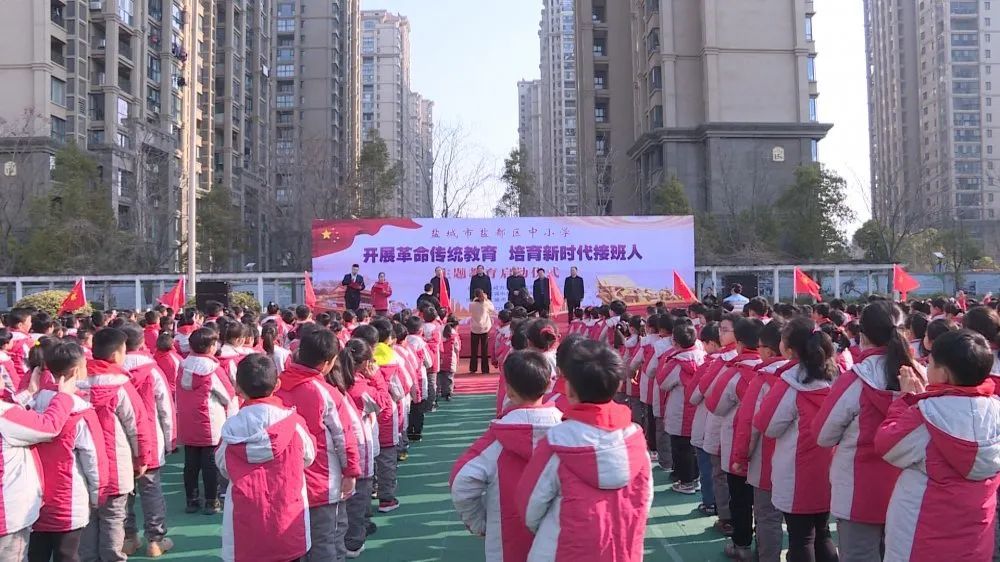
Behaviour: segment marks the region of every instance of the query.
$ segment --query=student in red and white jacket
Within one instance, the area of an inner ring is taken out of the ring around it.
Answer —
[[[384,386],[377,385],[380,377],[371,346],[363,340],[356,338],[349,340],[339,356],[340,368],[345,389],[359,417],[355,432],[358,439],[361,473],[356,481],[356,491],[347,501],[348,529],[344,539],[348,557],[359,555],[363,551],[370,521],[370,508],[375,472],[375,458],[381,453],[378,438],[378,415],[381,410],[393,408],[393,402]]]
[[[352,407],[341,392],[327,381],[326,376],[335,365],[339,351],[339,342],[332,332],[324,328],[310,331],[302,338],[294,360],[280,376],[280,386],[275,395],[302,416],[317,445],[317,460],[306,469],[312,545],[309,558],[320,560],[339,560],[345,558],[344,534],[347,528],[336,523],[346,509],[343,503],[354,492],[355,480],[361,473],[359,449],[353,426]]]
[[[672,346],[670,340],[661,342],[661,338],[659,329],[660,315],[651,315],[647,320],[646,330],[647,336],[638,367],[639,401],[642,405],[642,412],[640,424],[644,432],[650,457],[656,461],[658,455],[655,438],[655,422],[652,410],[653,381],[648,376],[649,369],[655,358]]]
[[[102,429],[108,461],[108,499],[95,510],[84,534],[80,549],[81,557],[86,559],[125,560],[124,545],[128,497],[135,489],[135,476],[144,476],[155,455],[155,437],[141,397],[132,384],[128,373],[123,367],[126,355],[126,332],[113,328],[104,328],[95,333],[93,344],[93,360],[87,361],[88,378],[77,384],[84,396],[93,406]]]
[[[429,307],[422,312],[424,322],[422,335],[428,346],[431,365],[428,369],[428,391],[425,401],[425,413],[434,411],[437,406],[437,375],[440,370],[441,358],[443,325],[440,321],[437,312]]]
[[[401,382],[401,361],[391,346],[394,339],[394,333],[388,321],[384,319],[378,319],[370,325],[362,327],[355,331],[355,336],[363,339],[372,346],[374,359],[378,368],[379,383],[387,392],[394,407],[379,412],[378,419],[379,454],[375,458],[376,479],[378,483],[379,512],[384,513],[395,511],[400,505],[396,497],[398,456],[397,448],[400,442],[399,406],[405,394]],[[414,434],[414,441],[420,440],[421,435]]]
[[[12,340],[13,336],[12,332],[5,328],[0,328],[0,386],[0,395],[11,397],[17,393],[20,383],[14,363],[9,354],[13,346]]]
[[[551,428],[561,422],[562,414],[557,408],[544,405],[542,399],[552,376],[547,360],[536,351],[526,350],[510,354],[504,364],[505,382],[510,403],[502,419],[492,421],[489,429],[456,462],[451,472],[450,483],[452,500],[459,515],[471,533],[486,538],[486,561],[491,562],[526,561],[533,537],[517,510],[513,500],[519,480],[532,454],[535,445]]]
[[[643,556],[643,539],[653,496],[653,481],[641,428],[631,422],[629,408],[612,401],[624,373],[624,366],[618,353],[602,342],[580,341],[569,350],[564,374],[571,406],[564,414],[564,421],[552,428],[538,444],[520,480],[515,498],[518,510],[529,530],[535,534],[527,559],[531,562],[563,560],[614,562],[639,562]]]
[[[459,333],[457,322],[453,324],[450,322],[444,326],[442,334],[442,359],[440,372],[438,374],[438,389],[439,393],[446,401],[450,402],[454,383],[454,377],[459,363],[459,359],[461,351],[461,337]]]
[[[782,477],[772,479],[772,505],[783,513],[789,536],[788,559],[833,562],[838,559],[829,529],[830,492],[829,475],[832,451],[817,444],[813,426],[824,400],[830,393],[830,385],[838,370],[834,362],[835,349],[828,335],[817,329],[815,323],[807,317],[796,317],[783,328],[781,347],[783,354],[790,360],[780,377],[769,390],[754,418],[754,426],[767,437],[775,439],[775,447],[772,459],[774,473]]]
[[[875,448],[888,462],[902,470],[891,496],[886,521],[885,562],[921,562],[960,559],[989,561],[993,556],[997,488],[1000,483],[1000,399],[995,397],[995,382],[988,377],[993,360],[989,344],[980,334],[964,329],[942,334],[935,342],[927,372],[926,387],[923,376],[905,367],[900,377],[901,388],[906,394],[894,402],[875,436]]]
[[[992,351],[993,361],[990,374],[998,385],[998,393],[1000,393],[1000,313],[985,306],[976,306],[969,310],[962,318],[963,327],[981,334],[989,343]]]
[[[0,517],[0,555],[13,560],[22,560],[26,558],[31,527],[38,519],[43,500],[42,471],[38,454],[31,446],[49,441],[57,437],[72,414],[75,379],[65,378],[57,382],[58,394],[50,400],[46,409],[42,412],[27,410],[18,403],[0,402],[0,441],[4,454],[0,460],[0,468],[4,476],[0,486],[0,500],[5,507]],[[28,389],[33,390],[38,377]]]
[[[174,337],[172,332],[168,331],[164,331],[159,334],[156,342],[156,346],[153,350],[153,357],[164,376],[170,391],[172,397],[176,391],[176,384],[179,376],[181,363],[184,358],[174,349]]]
[[[527,348],[527,338],[526,334],[527,326],[527,319],[518,319],[511,322],[510,326],[511,330],[511,334],[509,345],[503,351],[499,358],[499,367],[500,375],[498,379],[497,395],[496,400],[496,418],[501,418],[507,406],[506,391],[506,384],[504,380],[503,365],[508,355],[518,350],[522,350]]]
[[[415,441],[421,440],[425,413],[430,407],[423,403],[429,398],[428,393],[430,389],[429,381],[432,364],[431,351],[423,336],[423,319],[418,316],[412,316],[406,319],[405,328],[407,334],[403,341],[416,360],[419,368],[420,388],[420,400],[416,403],[417,407],[411,409],[408,427],[406,428],[408,440]]]
[[[273,361],[261,354],[252,354],[239,363],[237,374],[238,393],[244,401],[243,407],[223,425],[221,443],[215,453],[215,461],[221,474],[228,479],[222,534],[222,559],[227,562],[274,561],[297,560],[306,555],[311,546],[309,503],[305,470],[317,457],[316,443],[302,418],[273,394],[279,380]]]
[[[142,330],[145,348],[151,352],[156,349],[156,344],[160,331],[160,322],[161,314],[155,310],[149,310],[144,315],[145,324]]]
[[[637,379],[638,367],[633,368],[633,361],[642,354],[642,342],[645,335],[645,320],[639,316],[632,316],[628,322],[628,335],[623,344],[623,362],[626,367],[626,375],[622,385],[622,391],[633,414],[633,422],[642,419],[636,415],[641,414],[641,404],[638,399],[639,395],[639,384]]]
[[[817,419],[814,428],[820,447],[834,447],[830,476],[832,491],[831,513],[837,520],[840,553],[848,560],[871,560],[881,556],[886,512],[893,487],[899,474],[899,469],[884,461],[874,446],[874,436],[900,391],[899,373],[902,366],[913,368],[919,364],[912,358],[910,348],[897,327],[902,320],[902,313],[896,305],[888,301],[877,301],[866,306],[861,314],[862,352],[857,363],[837,379]]]
[[[38,518],[32,526],[28,551],[30,560],[49,560],[54,556],[69,559],[77,555],[84,530],[89,521],[92,508],[104,503],[108,471],[103,433],[95,411],[89,403],[77,395],[72,395],[72,408],[69,418],[58,435],[51,441],[38,444],[36,449],[45,484],[43,502]],[[36,410],[43,411],[60,396],[59,387],[86,378],[86,358],[80,345],[69,342],[59,342],[45,349],[45,364],[55,381],[45,385],[36,395],[33,406]]]
[[[203,509],[198,485],[199,475],[204,485],[204,511],[208,514],[218,513],[221,508],[219,501],[218,471],[214,459],[214,449],[218,446],[224,422],[235,409],[236,401],[235,390],[230,383],[229,375],[214,356],[218,346],[218,334],[213,328],[205,327],[192,332],[189,341],[190,354],[182,362],[176,393],[177,443],[184,446],[184,482],[188,514]]]
[[[25,309],[16,309],[7,314],[7,320],[10,324],[6,327],[11,331],[11,346],[8,354],[14,370],[10,378],[16,383],[16,387],[20,390],[24,389],[25,385],[23,381],[27,378],[29,371],[27,362],[30,349],[34,344],[34,340],[28,332],[31,326],[31,313]]]
[[[761,562],[779,562],[783,541],[783,515],[773,507],[771,500],[771,471],[774,440],[761,435],[753,426],[753,419],[769,389],[779,377],[782,369],[789,361],[781,355],[780,344],[784,321],[780,316],[770,320],[761,330],[758,349],[762,362],[756,366],[737,409],[730,463],[732,472],[739,475],[746,471],[746,481],[753,489],[753,517],[757,559]]]
[[[733,464],[732,454],[738,407],[754,374],[754,369],[763,362],[758,349],[760,333],[764,326],[761,320],[753,318],[738,318],[732,323],[736,342],[737,356],[727,362],[709,388],[705,401],[708,411],[720,419],[720,467],[726,475],[730,498],[729,502],[733,528],[732,543],[726,545],[726,555],[740,560],[750,560],[750,550],[753,540],[753,490],[746,480],[746,464]]]
[[[142,400],[146,416],[146,426],[150,428],[153,441],[153,453],[145,473],[136,479],[136,493],[140,496],[143,508],[145,538],[149,543],[149,554],[158,556],[171,548],[173,542],[166,538],[166,502],[163,495],[161,478],[159,469],[166,465],[166,453],[174,451],[176,441],[174,429],[176,422],[173,399],[166,377],[144,347],[144,332],[137,324],[127,324],[121,329],[127,334],[125,362],[123,366],[128,372],[132,383]],[[134,555],[140,544],[134,510],[135,494],[129,496],[128,509],[125,525],[126,537],[124,551],[126,555]]]
[[[665,395],[663,425],[664,432],[669,436],[674,478],[673,491],[685,494],[693,494],[697,492],[699,475],[695,451],[691,445],[691,430],[696,407],[688,401],[696,386],[698,369],[704,363],[706,352],[697,345],[696,329],[690,321],[678,322],[674,325],[673,338],[676,353],[659,368],[657,375],[657,382],[661,391]]]

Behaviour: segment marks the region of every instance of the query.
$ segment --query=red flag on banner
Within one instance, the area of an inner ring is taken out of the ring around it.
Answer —
[[[673,292],[676,297],[687,302],[695,302],[698,300],[696,296],[683,279],[675,270],[673,273]]]
[[[158,302],[163,305],[172,309],[176,312],[183,310],[186,301],[185,288],[185,280],[182,275],[174,287],[159,298]]]
[[[548,276],[550,299],[550,304],[553,309],[561,309],[565,302],[564,296],[562,292],[559,288],[556,280],[554,276],[554,272],[550,270]]]
[[[61,315],[65,312],[72,313],[79,309],[84,307],[87,303],[85,293],[84,277],[78,279],[58,310],[57,315]]]
[[[797,267],[794,269],[793,284],[794,295],[804,294],[808,294],[818,301],[822,301],[822,297],[820,287],[817,283],[800,269]]]
[[[303,287],[303,291],[305,294],[305,299],[306,305],[310,308],[316,308],[316,290],[312,286],[312,277],[310,276],[308,271],[306,271],[305,274],[306,279],[305,283],[305,287]]]
[[[442,308],[450,312],[451,312],[450,296],[448,290],[448,286],[447,279],[444,274],[443,269],[439,274],[440,295],[439,302]]]
[[[304,272],[304,304],[311,309],[315,308],[317,303],[317,299],[309,272]]]
[[[901,300],[907,300],[907,293],[912,291],[920,287],[920,283],[913,277],[906,272],[900,265],[896,264],[893,269],[893,289],[901,293]]]

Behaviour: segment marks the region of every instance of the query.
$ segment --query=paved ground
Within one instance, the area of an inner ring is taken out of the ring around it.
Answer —
[[[468,534],[452,509],[448,493],[448,478],[453,462],[484,429],[492,415],[495,402],[495,383],[462,377],[462,389],[477,393],[459,396],[428,417],[424,441],[411,447],[409,460],[399,468],[399,483],[401,508],[391,514],[375,516],[379,532],[368,541],[368,550],[360,559],[381,562],[455,561],[474,562],[483,559],[483,545],[481,540]],[[712,520],[696,516],[694,509],[700,496],[683,496],[667,491],[667,476],[656,470],[656,494],[646,537],[646,559],[651,561],[694,562],[727,560],[721,553],[723,542],[721,537],[710,529]],[[197,562],[219,560],[221,516],[187,515],[183,513],[183,490],[181,479],[180,454],[172,457],[173,464],[165,469],[165,492],[168,497],[170,532],[177,549],[161,560]]]

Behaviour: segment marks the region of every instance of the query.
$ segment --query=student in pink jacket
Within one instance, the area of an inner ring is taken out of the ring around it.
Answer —
[[[515,499],[519,513],[534,536],[527,558],[527,562],[640,562],[643,557],[643,539],[653,496],[653,480],[641,428],[632,422],[628,408],[612,401],[624,375],[624,368],[619,354],[604,343],[589,340],[576,342],[568,354],[564,371],[570,407],[564,414],[563,422],[553,427],[538,444],[521,478]]]
[[[988,377],[993,361],[989,344],[980,334],[964,329],[946,333],[938,337],[931,352],[926,381],[912,369],[904,369],[900,379],[904,396],[894,402],[875,436],[875,448],[888,462],[902,470],[891,496],[886,521],[885,562],[939,562],[943,560],[989,561],[993,558],[996,497],[1000,476],[1000,399],[996,398],[994,381]]]
[[[898,327],[903,320],[901,310],[890,301],[877,301],[865,307],[861,315],[862,353],[852,368],[837,379],[815,422],[814,430],[819,446],[834,448],[830,476],[832,489],[831,513],[837,520],[840,553],[847,560],[876,561],[881,559],[886,511],[899,470],[883,460],[874,448],[874,435],[900,391],[899,373],[902,366],[916,368],[918,364]]]
[[[669,436],[674,480],[673,491],[685,494],[695,494],[699,489],[698,479],[699,475],[695,451],[691,445],[691,430],[696,407],[688,401],[696,386],[698,369],[704,363],[706,352],[697,345],[696,329],[690,321],[675,324],[673,334],[676,353],[660,367],[657,373],[657,382],[661,391],[665,395],[664,406],[663,431]]]
[[[239,363],[236,374],[239,397],[244,400],[243,407],[223,425],[220,444],[215,453],[215,460],[220,472],[228,481],[222,531],[222,559],[227,562],[288,561],[304,557],[311,547],[309,502],[305,471],[316,459],[316,442],[302,418],[273,394],[278,382],[278,375],[272,360],[263,354],[252,354]]]
[[[305,471],[310,518],[310,531],[311,541],[310,560],[342,560],[346,555],[345,538],[347,513],[344,502],[355,492],[355,480],[361,473],[358,444],[353,428],[354,419],[349,410],[353,409],[341,391],[328,382],[327,376],[335,364],[340,348],[336,337],[329,329],[319,328],[305,334],[293,360],[279,376],[280,385],[275,394],[286,406],[295,408],[296,413],[302,417],[317,446],[316,459]]]
[[[562,420],[562,413],[556,408],[544,405],[542,399],[552,376],[547,360],[537,351],[525,350],[510,354],[504,364],[504,378],[510,403],[504,417],[493,421],[487,430],[456,462],[451,472],[450,483],[452,500],[461,518],[471,533],[485,537],[486,562],[517,562],[526,561],[533,537],[517,510],[513,499],[520,478],[531,457],[536,442]]]
[[[767,437],[775,439],[773,459],[773,473],[782,477],[772,479],[772,504],[783,513],[788,532],[789,548],[787,561],[836,562],[837,556],[829,528],[830,490],[829,478],[832,450],[818,446],[812,426],[823,402],[830,392],[830,385],[837,372],[832,341],[808,317],[796,317],[783,328],[781,347],[783,355],[790,360],[781,376],[770,389],[754,419],[754,426]]]

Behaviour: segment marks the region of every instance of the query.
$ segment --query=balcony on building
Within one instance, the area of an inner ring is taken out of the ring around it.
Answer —
[[[123,30],[119,31],[118,46],[118,53],[120,58],[124,58],[129,63],[133,62],[132,35],[126,34]]]
[[[65,20],[64,16],[66,7],[64,0],[51,0],[50,5],[50,21],[51,21],[58,26],[65,29]]]
[[[645,0],[644,5],[644,14],[647,19],[659,13],[660,7],[660,0]]]
[[[119,65],[118,70],[118,87],[122,90],[128,93],[132,93],[133,84],[131,78],[132,73],[130,68]]]
[[[62,41],[54,37],[50,37],[50,59],[52,62],[64,67],[66,66],[66,59],[65,54],[66,48],[66,44]]]
[[[147,13],[150,18],[159,22],[162,18],[163,12],[162,8],[163,0],[148,0],[147,7]]]
[[[595,32],[595,36],[593,40],[593,55],[595,59],[603,59],[607,57],[607,39],[603,36],[598,36]]]
[[[604,0],[594,0],[594,3],[592,7],[592,22],[596,30],[597,29],[601,28],[606,30],[607,24],[607,7]]]

